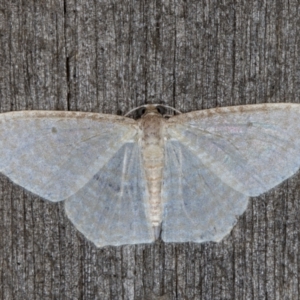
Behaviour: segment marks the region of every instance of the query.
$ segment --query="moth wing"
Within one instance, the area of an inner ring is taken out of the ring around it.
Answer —
[[[201,161],[204,166],[220,178],[222,182],[239,192],[249,196],[256,196],[270,189],[295,173],[300,165],[300,104],[281,103],[277,104],[247,105],[243,106],[219,108],[183,114],[169,119],[167,123],[166,132],[170,139],[177,140],[188,148],[191,153]]]
[[[215,173],[205,166],[202,162],[189,148],[178,141],[174,140],[170,140],[165,143],[165,164],[164,168],[162,193],[163,207],[162,238],[165,242],[187,242],[192,241],[198,243],[208,241],[219,241],[227,234],[228,234],[236,222],[236,218],[246,209],[248,200],[247,196],[235,190],[223,182]]]
[[[68,112],[34,111],[24,111],[0,114],[0,171],[7,176],[14,182],[28,190],[50,201],[58,201],[63,200],[75,193],[87,183],[109,160],[123,145],[135,136],[136,132],[135,121],[128,118],[101,114]]]
[[[81,232],[98,247],[102,247],[108,245],[116,246],[126,244],[149,243],[154,242],[154,235],[149,218],[148,196],[146,182],[142,165],[140,148],[137,143],[128,143],[122,146],[102,169],[81,189],[77,193],[70,197],[65,202],[65,209],[69,219],[73,222],[77,229]]]

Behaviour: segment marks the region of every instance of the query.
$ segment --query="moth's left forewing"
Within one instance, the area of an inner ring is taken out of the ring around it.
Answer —
[[[75,193],[89,181],[125,143],[133,139],[137,132],[137,126],[135,121],[128,118],[103,114],[76,112],[38,111],[23,111],[0,114],[0,171],[16,183],[30,191],[50,201],[59,201],[65,199]]]
[[[193,112],[176,116],[167,122],[166,131],[169,136],[176,139],[186,146],[211,170],[225,183],[240,192],[250,196],[256,196],[270,189],[292,175],[298,170],[300,163],[300,104],[280,103],[278,104],[268,104],[227,107]]]

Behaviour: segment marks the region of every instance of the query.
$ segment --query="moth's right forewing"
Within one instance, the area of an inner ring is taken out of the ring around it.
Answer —
[[[30,191],[50,201],[60,201],[72,195],[85,185],[109,160],[124,144],[134,139],[137,132],[136,122],[128,118],[102,114],[70,112],[30,111],[0,114],[0,171],[16,183]]]
[[[256,196],[268,190],[296,172],[300,165],[300,105],[294,104],[270,104],[266,105],[257,105],[220,108],[193,112],[173,117],[166,122],[165,131],[165,160],[162,195],[163,201],[163,213],[162,236],[163,240],[171,242],[182,242],[191,241],[200,242],[212,240],[218,241],[228,234],[236,221],[236,217],[246,209],[248,196]]]
[[[212,171],[226,184],[236,190],[249,196],[256,196],[270,189],[289,177],[297,171],[300,165],[300,104],[280,103],[276,104],[250,105],[233,107],[227,107],[193,112],[177,116],[169,120],[167,130],[170,137],[178,140],[200,159],[204,165]]]

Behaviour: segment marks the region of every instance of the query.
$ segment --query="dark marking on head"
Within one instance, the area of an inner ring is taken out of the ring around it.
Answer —
[[[56,127],[52,127],[51,131],[53,132],[51,133],[57,133],[57,131]]]
[[[136,113],[136,117],[139,118],[143,117],[142,116],[146,111],[146,107],[142,107],[138,109]]]
[[[167,111],[167,109],[163,106],[156,106],[157,111],[162,115],[165,115]]]

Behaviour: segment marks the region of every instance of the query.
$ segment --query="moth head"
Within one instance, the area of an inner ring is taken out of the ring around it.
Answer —
[[[161,114],[159,110],[158,111],[158,106],[150,105],[145,105],[144,107],[140,109],[142,114],[141,113],[141,118],[143,118],[147,116],[148,115],[157,115],[161,116]]]
[[[147,105],[143,105],[131,110],[127,113],[124,115],[127,116],[133,112],[136,112],[137,118],[143,118],[148,115],[156,115],[165,117],[166,115],[167,109],[170,109],[180,114],[181,112],[173,108],[166,105],[160,104],[151,104]]]

